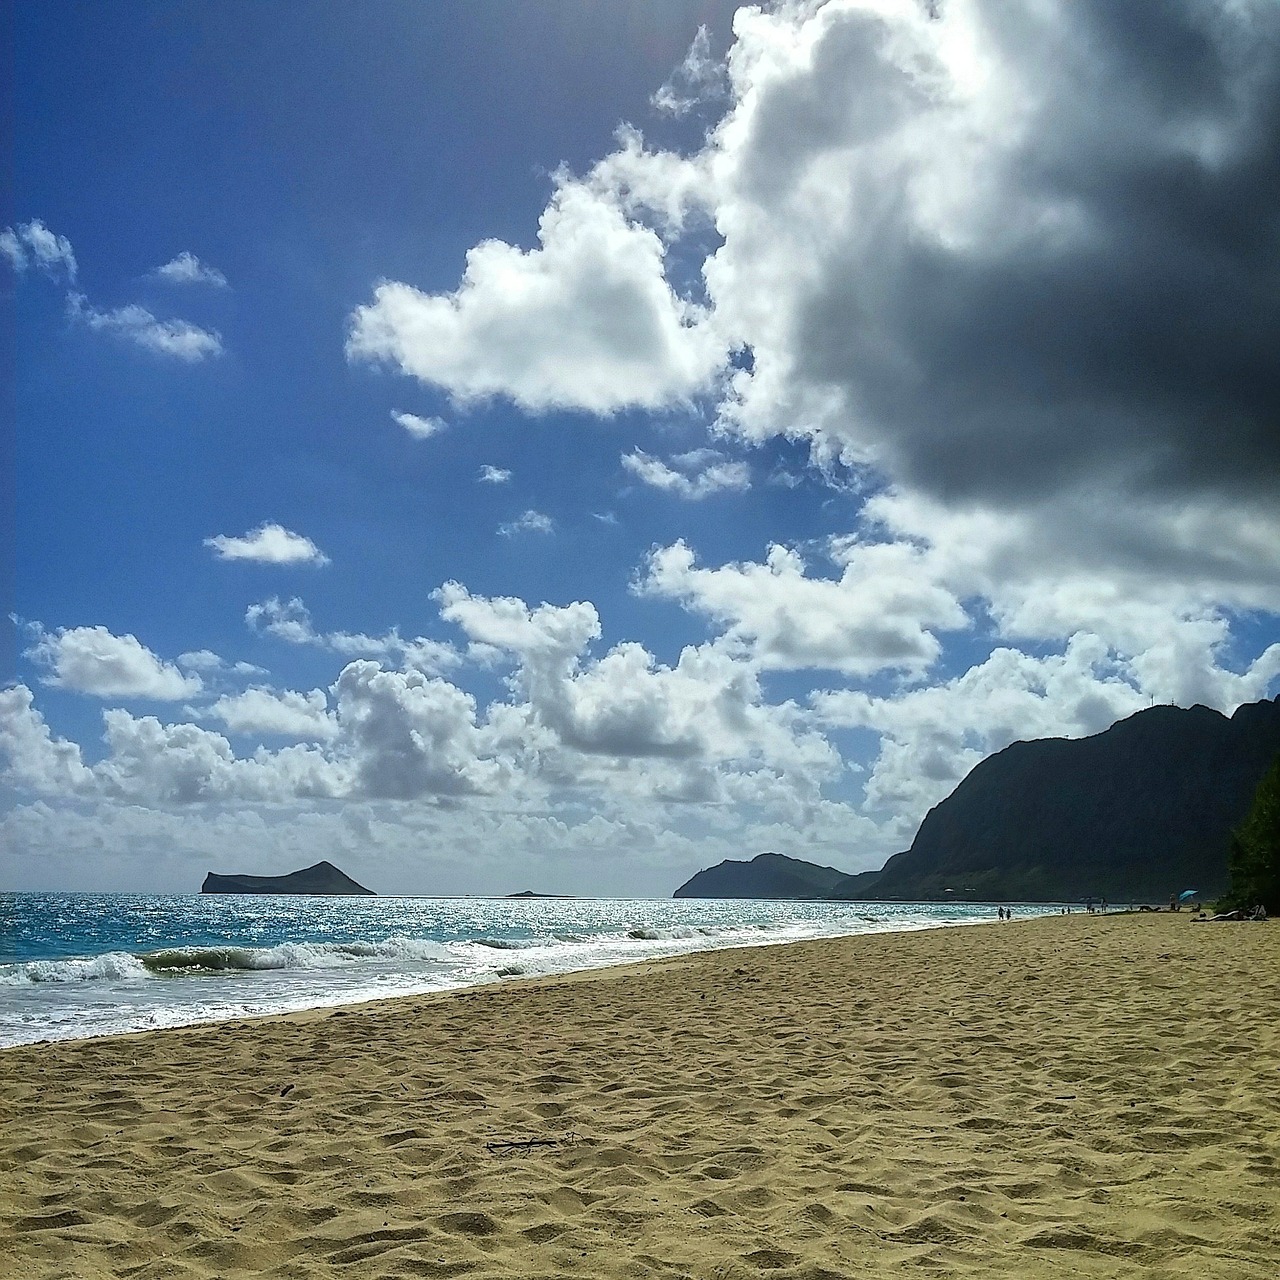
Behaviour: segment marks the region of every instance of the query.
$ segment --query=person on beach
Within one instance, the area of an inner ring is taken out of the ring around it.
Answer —
[[[1208,922],[1246,921],[1266,921],[1268,917],[1264,904],[1259,904],[1251,911],[1237,909],[1219,913],[1207,918]],[[1207,920],[1204,912],[1192,922],[1199,922]]]

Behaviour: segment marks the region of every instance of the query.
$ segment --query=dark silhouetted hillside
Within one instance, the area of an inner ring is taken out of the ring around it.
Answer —
[[[836,885],[848,878],[843,872],[774,853],[763,853],[749,861],[726,860],[715,866],[697,873],[673,892],[673,898],[815,899],[826,897]]]
[[[849,877],[831,892],[840,899],[944,899],[960,895],[978,899],[1072,901],[1087,896],[1156,901],[1189,887],[1210,898],[1226,890],[1230,832],[1248,813],[1254,791],[1280,747],[1280,701],[1245,704],[1230,718],[1208,708],[1159,706],[1138,713],[1087,739],[1020,741],[981,762],[923,821],[910,849],[889,859],[882,871]]]
[[[280,876],[226,875],[208,873],[201,889],[202,894],[294,894],[336,896],[341,895],[357,895],[376,896],[373,891],[360,885],[331,863],[323,860],[311,867]]]

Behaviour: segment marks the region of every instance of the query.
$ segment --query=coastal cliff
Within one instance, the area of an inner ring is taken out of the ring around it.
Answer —
[[[210,872],[206,877],[201,889],[201,894],[280,894],[332,896],[349,895],[376,896],[374,891],[359,884],[328,861],[321,861],[313,866],[281,876],[221,875]]]
[[[1226,891],[1231,830],[1246,817],[1257,784],[1280,749],[1280,699],[1242,705],[1231,718],[1201,705],[1185,708],[1159,706],[1141,711],[1089,738],[1020,741],[979,763],[947,798],[926,815],[909,850],[890,858],[881,871],[858,875],[835,887],[831,896],[842,899],[937,899],[959,895],[977,899],[1068,901],[1088,896],[1161,902],[1172,892],[1192,887],[1210,899]]]
[[[1257,784],[1280,751],[1280,698],[1242,705],[1230,718],[1208,707],[1149,707],[1088,738],[1019,741],[982,761],[924,819],[909,850],[890,857],[883,868],[827,881],[833,869],[768,853],[749,862],[727,861],[697,874],[675,891],[674,897],[832,898],[838,900],[988,900],[1073,901],[1088,897],[1156,902],[1189,887],[1212,899],[1227,889],[1230,831],[1245,819]]]

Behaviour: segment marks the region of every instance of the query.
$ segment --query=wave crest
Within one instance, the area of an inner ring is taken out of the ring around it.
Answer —
[[[269,947],[252,947],[237,945],[200,945],[166,948],[140,954],[113,952],[95,957],[32,961],[0,967],[0,984],[55,983],[171,977],[200,973],[334,968],[352,965],[368,959],[396,960],[451,965],[454,959],[443,943],[399,936],[377,941],[359,940],[335,943],[284,943]]]
[[[146,970],[137,957],[125,952],[110,952],[96,957],[32,961],[4,966],[0,971],[0,983],[11,985],[31,983],[69,983],[99,980],[118,980],[147,977]]]
[[[451,958],[444,945],[434,941],[404,937],[394,937],[376,941],[358,940],[330,943],[303,942],[285,943],[263,948],[236,946],[199,946],[164,949],[138,957],[151,973],[163,974],[192,969],[211,971],[234,970],[256,971],[327,968],[357,963],[366,959],[380,959],[447,963]]]

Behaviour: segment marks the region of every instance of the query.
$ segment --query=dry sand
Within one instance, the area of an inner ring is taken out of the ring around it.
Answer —
[[[942,1276],[1275,1277],[1280,1254],[1280,923],[1192,925],[1187,916],[1073,917],[725,952],[591,975],[370,1005],[339,1012],[12,1050],[0,1054],[0,1273],[7,1277],[564,1277],[831,1278],[927,1273]],[[527,1138],[549,1145],[492,1147]]]

